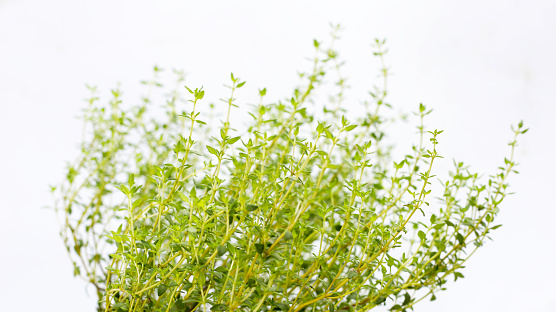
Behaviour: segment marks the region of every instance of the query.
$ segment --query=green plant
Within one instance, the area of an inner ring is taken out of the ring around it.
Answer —
[[[186,88],[189,94],[188,105],[180,102],[184,73],[177,72],[177,86],[163,106],[165,118],[146,118],[154,105],[148,94],[139,105],[124,107],[121,92],[115,89],[107,106],[100,105],[95,87],[84,114],[85,132],[80,157],[68,169],[66,182],[52,188],[56,196],[55,206],[62,223],[61,235],[74,266],[74,273],[96,287],[99,311],[234,311],[333,311],[337,310],[366,311],[380,305],[388,305],[391,311],[405,311],[421,300],[443,290],[448,277],[462,278],[462,266],[495,228],[493,221],[507,192],[507,176],[514,171],[513,153],[518,135],[527,131],[521,122],[514,132],[510,155],[496,173],[484,181],[460,162],[454,162],[454,169],[439,187],[441,197],[438,204],[429,205],[433,179],[433,165],[440,156],[437,151],[439,130],[427,131],[422,122],[431,111],[421,104],[417,110],[419,142],[395,163],[392,158],[392,146],[386,142],[384,108],[388,108],[386,85],[388,70],[384,63],[384,40],[375,40],[374,53],[382,62],[383,87],[375,87],[365,105],[366,112],[351,123],[344,115],[343,100],[346,87],[337,51],[314,40],[315,54],[310,72],[299,74],[303,81],[289,99],[266,104],[266,89],[259,90],[260,102],[251,112],[253,123],[242,132],[232,129],[229,112],[237,106],[236,94],[245,83],[232,74],[225,121],[214,130],[202,120],[199,110],[205,94],[202,88]],[[337,73],[336,92],[326,105],[315,108],[307,105],[331,68]],[[155,67],[153,80],[144,83],[149,91],[162,86],[157,80],[161,70]]]

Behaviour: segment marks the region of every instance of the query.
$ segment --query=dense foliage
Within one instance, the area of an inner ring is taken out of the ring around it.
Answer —
[[[383,61],[384,41],[375,40],[374,53],[382,62],[383,86],[374,88],[357,119],[350,121],[345,117],[344,100],[345,82],[336,50],[314,41],[315,55],[310,72],[299,74],[303,82],[288,99],[268,102],[265,89],[259,90],[260,102],[251,112],[252,122],[246,130],[234,130],[229,112],[239,105],[235,95],[245,83],[231,74],[229,98],[224,99],[228,114],[219,127],[213,127],[200,112],[205,92],[200,88],[183,88],[183,74],[178,71],[178,86],[169,96],[164,105],[165,118],[154,118],[148,114],[157,102],[146,96],[139,105],[124,106],[120,90],[112,90],[112,99],[105,105],[100,104],[95,87],[84,114],[85,132],[79,159],[69,166],[66,181],[53,189],[62,226],[61,235],[74,265],[74,273],[95,286],[99,300],[98,311],[270,311],[367,311],[382,304],[392,311],[406,311],[423,298],[434,298],[449,278],[461,278],[464,263],[498,225],[492,224],[507,193],[507,178],[514,170],[513,152],[518,134],[526,132],[520,124],[511,143],[511,154],[495,174],[484,180],[457,161],[447,181],[438,184],[433,173],[440,131],[427,131],[422,122],[430,112],[421,103],[417,112],[419,141],[397,163],[391,156],[392,144],[386,143],[384,109],[388,107],[386,85],[388,70]],[[307,105],[330,72],[337,73],[336,92],[326,104]],[[155,68],[155,77],[145,84],[149,90],[162,87],[157,78],[162,70]],[[442,198],[431,201],[432,184],[438,185]]]

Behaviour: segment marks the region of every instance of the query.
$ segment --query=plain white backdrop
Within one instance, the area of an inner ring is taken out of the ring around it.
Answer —
[[[257,88],[268,87],[268,98],[279,99],[288,96],[297,82],[296,71],[306,68],[305,57],[312,56],[312,39],[328,39],[329,23],[341,23],[345,29],[337,46],[341,57],[347,61],[344,73],[349,79],[348,103],[359,103],[377,80],[377,62],[372,58],[370,44],[374,38],[388,38],[387,62],[393,73],[390,82],[390,101],[396,110],[411,111],[421,102],[436,110],[427,124],[432,128],[444,129],[439,148],[448,166],[452,158],[463,160],[478,172],[493,173],[508,152],[511,125],[523,120],[531,130],[521,138],[516,156],[521,174],[510,179],[511,188],[516,194],[506,199],[498,220],[505,225],[495,232],[489,242],[472,257],[464,271],[466,278],[448,285],[448,290],[437,294],[438,300],[417,305],[414,311],[556,311],[555,177],[556,91],[556,2],[532,0],[314,1],[150,1],[0,0],[0,311],[94,311],[94,292],[82,281],[72,277],[72,268],[58,235],[58,227],[53,211],[43,208],[53,203],[47,186],[62,181],[66,162],[74,159],[81,136],[81,121],[77,119],[88,95],[84,84],[98,85],[103,97],[120,82],[127,100],[137,100],[141,94],[138,81],[150,78],[152,66],[183,69],[187,72],[186,83],[194,87],[204,85],[208,101],[214,101],[226,92],[220,85],[226,83],[231,71],[248,82],[238,96],[240,102],[248,102],[255,98]],[[391,138],[402,142],[406,134],[393,131]]]

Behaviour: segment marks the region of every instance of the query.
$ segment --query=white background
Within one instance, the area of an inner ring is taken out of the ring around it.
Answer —
[[[494,239],[472,257],[464,273],[467,277],[437,295],[438,301],[416,305],[416,311],[556,311],[556,241],[554,232],[555,208],[556,62],[556,2],[531,0],[397,1],[127,1],[0,0],[0,311],[94,311],[93,290],[72,276],[72,268],[57,234],[58,228],[53,212],[43,208],[52,204],[48,186],[63,180],[66,161],[74,160],[80,138],[81,121],[76,119],[85,104],[85,83],[99,86],[104,98],[119,81],[128,100],[137,100],[141,94],[138,80],[149,79],[153,66],[184,69],[188,75],[186,83],[194,88],[204,84],[208,101],[214,101],[226,91],[220,85],[227,82],[230,70],[248,82],[239,95],[240,102],[254,100],[257,88],[268,87],[268,99],[280,99],[289,95],[297,81],[295,73],[308,65],[304,58],[312,55],[312,38],[327,39],[329,22],[342,24],[345,30],[337,47],[347,63],[345,73],[350,79],[349,103],[359,103],[376,80],[377,61],[370,56],[372,38],[388,38],[389,53],[386,59],[394,74],[390,82],[390,101],[396,110],[413,111],[421,101],[435,110],[427,125],[444,130],[439,148],[449,165],[452,157],[464,161],[480,172],[493,173],[508,152],[511,125],[523,120],[531,130],[520,140],[517,155],[521,174],[509,180],[515,194],[506,199],[498,219],[505,225],[493,234]]]

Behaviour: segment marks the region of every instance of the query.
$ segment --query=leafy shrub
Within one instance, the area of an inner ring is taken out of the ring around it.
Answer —
[[[235,311],[333,311],[337,310],[366,311],[380,305],[387,305],[391,311],[405,311],[424,298],[434,299],[449,277],[462,278],[463,264],[497,226],[493,221],[507,192],[507,176],[514,171],[513,153],[518,135],[524,132],[521,122],[514,132],[510,155],[496,173],[485,181],[458,161],[448,179],[438,186],[442,196],[438,203],[429,205],[433,179],[433,165],[440,156],[436,149],[441,131],[426,131],[422,121],[431,111],[421,104],[417,110],[419,142],[398,162],[393,161],[384,127],[389,121],[382,114],[390,105],[386,102],[388,70],[384,64],[380,70],[385,87],[375,87],[362,113],[351,123],[344,115],[343,101],[346,86],[337,52],[315,40],[315,55],[310,72],[299,74],[303,81],[290,99],[266,102],[266,89],[259,90],[260,102],[250,113],[253,119],[249,127],[241,132],[231,128],[230,111],[237,106],[236,94],[245,83],[232,74],[225,121],[215,130],[202,120],[199,110],[204,98],[203,88],[188,88],[188,104],[182,102],[183,73],[178,72],[178,86],[163,105],[165,118],[148,118],[154,104],[148,95],[138,105],[124,107],[120,90],[112,90],[112,98],[105,107],[100,104],[94,87],[84,115],[86,131],[79,158],[69,168],[66,181],[55,188],[56,209],[62,220],[61,236],[74,265],[74,273],[95,286],[99,300],[98,311]],[[335,94],[326,105],[315,108],[307,104],[330,70],[338,73]],[[383,61],[385,41],[375,40],[373,53]],[[149,89],[161,87],[157,80],[160,69],[156,67],[154,79],[144,83]]]

